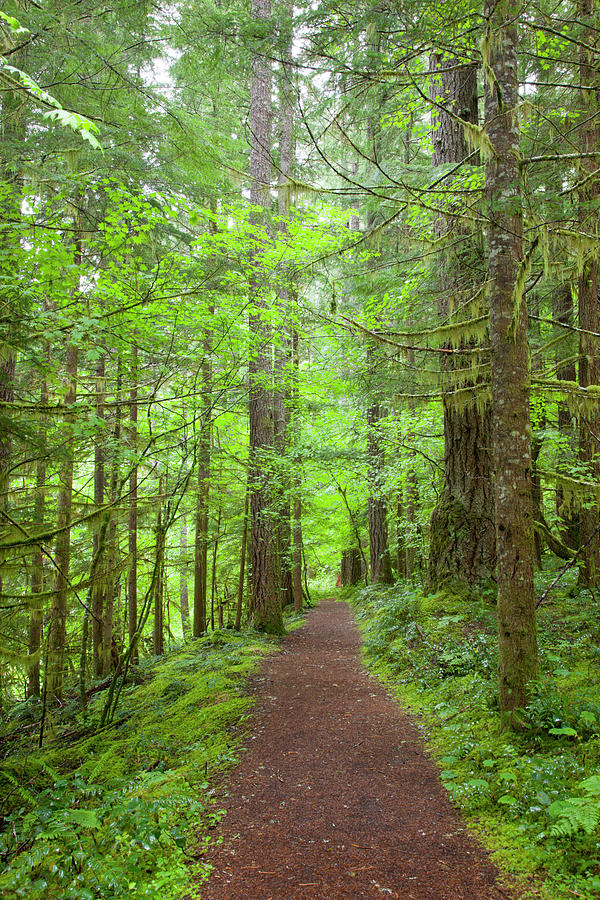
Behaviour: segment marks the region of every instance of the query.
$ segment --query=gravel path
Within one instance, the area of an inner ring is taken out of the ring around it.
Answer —
[[[417,730],[376,681],[367,674],[359,659],[360,636],[347,603],[326,601],[309,613],[307,624],[284,639],[281,652],[267,659],[253,684],[258,697],[253,730],[239,764],[224,781],[222,804],[228,812],[220,826],[224,841],[211,849],[209,859],[215,870],[202,890],[202,900],[315,900],[319,898],[401,898],[405,900],[504,900],[518,896],[497,881],[498,873],[485,853],[467,833],[440,783],[434,765],[426,758]]]

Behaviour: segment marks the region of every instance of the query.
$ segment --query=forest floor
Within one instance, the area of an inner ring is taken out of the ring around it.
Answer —
[[[409,900],[517,900],[521,892],[505,883],[489,857],[466,830],[440,782],[437,769],[427,757],[415,723],[400,711],[381,685],[366,673],[360,658],[360,636],[348,604],[326,600],[308,614],[307,624],[284,639],[281,652],[268,658],[250,684],[258,699],[245,752],[220,786],[218,802],[227,812],[219,827],[222,841],[213,843],[205,858],[215,869],[201,889],[202,900],[278,900],[368,898],[381,896]]]

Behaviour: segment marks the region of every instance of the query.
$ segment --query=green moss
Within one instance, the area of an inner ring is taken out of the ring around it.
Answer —
[[[450,591],[424,597],[418,588],[403,583],[385,591],[362,590],[353,598],[363,638],[365,662],[413,712],[418,713],[432,753],[440,766],[442,779],[453,800],[493,854],[502,868],[523,882],[522,895],[560,899],[575,896],[594,898],[600,893],[600,829],[594,826],[588,834],[583,825],[600,820],[600,798],[585,798],[587,781],[600,768],[600,672],[596,638],[590,632],[590,621],[596,621],[598,602],[587,592],[573,593],[575,585],[566,584],[570,594],[554,595],[540,615],[539,629],[541,677],[525,713],[527,732],[519,736],[501,731],[497,703],[496,625],[493,605],[483,596],[466,607],[463,599]],[[561,810],[576,811],[585,808],[587,817],[571,816],[569,827],[557,825]],[[542,573],[540,591],[555,573]]]
[[[277,650],[271,641],[256,633],[216,632],[146,667],[147,682],[124,690],[114,727],[70,741],[74,721],[64,722],[54,713],[53,738],[42,753],[19,752],[5,761],[0,772],[0,787],[13,789],[13,809],[8,812],[8,828],[0,837],[0,849],[11,861],[0,877],[0,892],[9,900],[25,896],[30,900],[51,896],[67,898],[177,898],[198,893],[195,885],[205,871],[201,862],[191,865],[184,849],[191,836],[196,847],[208,839],[208,830],[221,816],[211,796],[210,778],[235,762],[241,729],[233,729],[248,713],[253,701],[245,692],[243,679],[266,654]],[[100,693],[90,705],[89,716],[97,719],[104,701]],[[32,785],[31,789],[19,790],[20,783]]]

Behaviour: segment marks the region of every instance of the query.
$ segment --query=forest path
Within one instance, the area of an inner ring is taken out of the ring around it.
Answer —
[[[202,900],[298,900],[389,897],[411,900],[498,900],[516,896],[498,883],[498,873],[486,854],[467,833],[440,783],[436,769],[424,754],[418,731],[375,680],[368,675],[359,659],[360,636],[348,604],[327,600],[309,613],[306,625],[284,638],[281,652],[270,657],[252,682],[258,701],[247,751],[242,753],[239,765],[227,775],[219,802],[228,812],[221,824],[223,843],[212,847],[207,858],[215,868],[210,880],[201,888]]]

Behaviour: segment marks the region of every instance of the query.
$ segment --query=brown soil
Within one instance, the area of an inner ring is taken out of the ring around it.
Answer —
[[[201,891],[203,900],[299,900],[388,897],[415,900],[495,900],[518,896],[499,884],[497,870],[464,827],[440,783],[436,768],[426,756],[416,727],[362,667],[359,655],[360,637],[347,604],[327,600],[309,614],[307,624],[284,639],[281,652],[269,658],[254,681],[258,700],[253,732],[241,761],[224,782],[222,804],[228,813],[221,824],[223,843],[211,848],[208,861],[214,866],[213,875]]]

